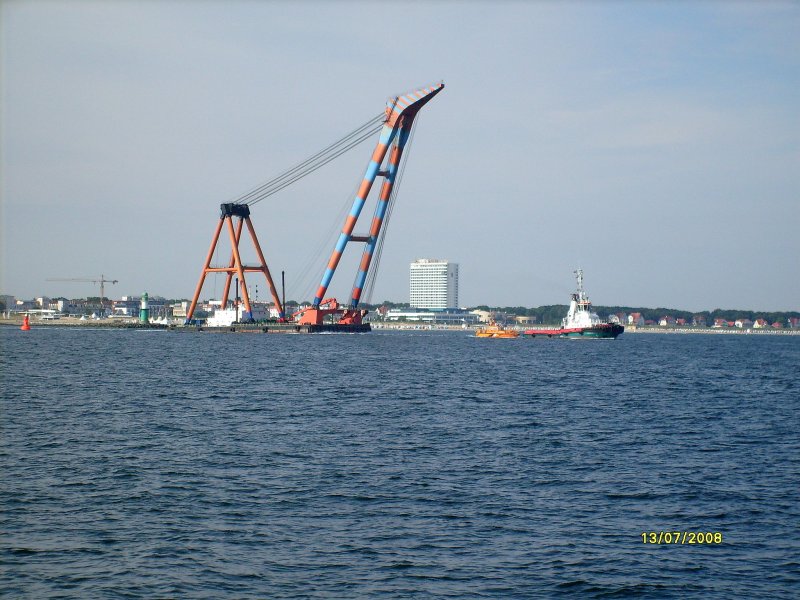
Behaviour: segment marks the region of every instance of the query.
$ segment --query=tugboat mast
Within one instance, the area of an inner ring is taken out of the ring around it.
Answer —
[[[580,304],[584,305],[588,305],[589,303],[588,297],[585,292],[583,288],[583,273],[582,269],[578,269],[573,273],[576,275],[577,283],[577,299]]]

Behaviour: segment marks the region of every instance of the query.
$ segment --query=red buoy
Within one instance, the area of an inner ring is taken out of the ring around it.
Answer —
[[[23,323],[20,329],[24,331],[28,331],[31,329],[29,317],[28,315],[25,315],[23,319]]]

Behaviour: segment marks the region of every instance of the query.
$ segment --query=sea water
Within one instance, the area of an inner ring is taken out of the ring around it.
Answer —
[[[798,432],[800,337],[624,334],[617,340],[476,339],[465,332],[375,332],[362,335],[245,335],[40,327],[28,332],[2,328],[0,590],[9,597],[337,598],[705,597],[797,597],[800,592],[800,436]],[[715,534],[700,544],[697,532]]]

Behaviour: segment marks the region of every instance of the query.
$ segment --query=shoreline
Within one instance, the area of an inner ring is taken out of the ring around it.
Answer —
[[[800,335],[800,329],[737,329],[733,328],[725,329],[716,328],[666,327],[646,327],[626,326],[623,335],[627,333],[636,334],[701,334],[724,335]],[[373,329],[404,330],[412,331],[429,330],[454,331],[474,331],[479,326],[472,326],[465,328],[458,325],[438,325],[406,323],[402,324],[372,323]],[[521,333],[530,327],[507,327]],[[542,329],[552,328],[557,330],[558,326],[543,326]]]
[[[696,328],[686,327],[682,328],[658,327],[626,327],[624,333],[645,334],[700,334],[723,335],[800,335],[800,330],[794,329],[762,329],[714,328],[710,327],[706,328]]]
[[[181,330],[191,331],[197,328],[177,323],[170,325],[154,323],[146,324],[131,320],[108,319],[83,321],[66,317],[52,320],[31,320],[31,328],[50,327],[122,329]],[[699,334],[720,335],[794,336],[800,335],[800,329],[756,329],[672,327],[646,327],[626,326],[624,333],[630,334],[695,335]],[[372,330],[411,331],[458,331],[471,332],[476,330],[479,326],[470,326],[465,328],[460,325],[442,325],[415,323],[393,323],[371,322]],[[22,318],[0,318],[0,327],[21,327]],[[509,327],[522,333],[527,328],[517,327]]]

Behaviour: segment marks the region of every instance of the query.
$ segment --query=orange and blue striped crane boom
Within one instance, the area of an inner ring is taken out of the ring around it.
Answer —
[[[365,246],[350,301],[350,308],[354,309],[358,305],[386,213],[404,149],[410,135],[414,119],[421,108],[445,87],[443,82],[435,85],[390,99],[385,110],[386,119],[380,133],[380,137],[355,198],[350,212],[346,220],[312,303],[313,308],[318,308],[324,297],[347,244],[350,241],[364,242]],[[381,175],[384,179],[368,236],[353,236],[353,231],[376,177]],[[386,168],[380,169],[391,145],[392,149]]]

